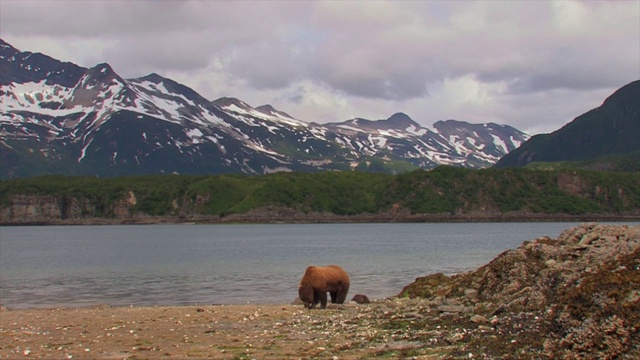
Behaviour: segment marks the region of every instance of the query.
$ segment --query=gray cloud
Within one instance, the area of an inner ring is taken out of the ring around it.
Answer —
[[[209,97],[234,96],[255,104],[271,102],[294,107],[281,109],[310,121],[334,121],[350,115],[381,119],[399,110],[430,123],[441,118],[455,117],[469,121],[484,121],[488,119],[534,129],[540,118],[563,117],[551,121],[567,121],[566,113],[591,105],[593,98],[610,94],[616,88],[640,77],[640,4],[636,1],[405,1],[293,2],[287,1],[70,1],[4,0],[0,3],[0,28],[3,39],[22,50],[43,52],[65,61],[72,61],[86,67],[107,61],[124,77],[137,77],[156,72],[183,82]],[[541,111],[543,107],[558,107],[553,111]]]
[[[277,99],[276,99],[278,102],[282,102],[299,105],[303,103],[306,93],[306,91],[304,87],[300,86],[295,89],[291,91],[286,93]]]

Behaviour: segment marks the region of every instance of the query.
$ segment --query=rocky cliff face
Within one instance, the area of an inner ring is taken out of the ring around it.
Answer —
[[[45,224],[68,223],[77,223],[85,221],[93,223],[110,222],[123,222],[146,216],[131,211],[136,202],[134,192],[129,192],[126,196],[115,201],[105,209],[100,203],[86,198],[46,195],[18,195],[12,196],[8,204],[0,207],[0,224]]]
[[[46,220],[62,218],[62,211],[56,198],[51,196],[18,195],[11,198],[11,205],[4,207],[0,210],[0,217],[3,223],[10,223],[14,221],[23,222],[38,222]]]
[[[491,334],[499,338],[512,336],[516,340],[503,344],[504,348],[490,350],[502,355],[511,348],[528,357],[571,358],[579,359],[590,358],[608,359],[619,358],[638,358],[640,352],[640,227],[583,224],[566,230],[556,239],[546,237],[527,242],[518,248],[505,252],[488,264],[471,273],[449,277],[439,274],[419,278],[404,289],[401,295],[426,298],[444,313],[465,313],[470,321],[485,324],[485,332],[473,334],[473,343],[484,343],[485,337]]]

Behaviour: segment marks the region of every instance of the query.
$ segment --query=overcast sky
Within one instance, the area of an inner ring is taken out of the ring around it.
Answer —
[[[141,77],[153,72],[185,84],[211,100],[224,96],[236,97],[255,107],[267,103],[304,121],[323,123],[354,118],[385,119],[401,111],[425,126],[440,120],[455,119],[473,123],[492,122],[511,125],[530,134],[553,131],[598,105],[617,88],[640,78],[640,0],[604,1],[513,1],[184,1],[106,1],[0,0],[0,37],[21,51],[39,52],[86,67],[105,62],[124,78]]]

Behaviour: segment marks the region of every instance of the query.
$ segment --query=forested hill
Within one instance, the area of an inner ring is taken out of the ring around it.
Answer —
[[[206,176],[180,176],[176,175],[110,178],[48,176],[44,177],[0,181],[0,224],[108,223],[189,222],[298,222],[366,221],[525,220],[537,219],[551,220],[603,218],[608,219],[640,219],[640,173],[610,173],[583,171],[551,171],[520,169],[498,170],[494,169],[474,170],[450,167],[440,167],[430,171],[422,170],[396,175],[349,172],[299,173],[280,173],[258,176],[232,175]]]
[[[495,166],[497,168],[521,167],[534,162],[587,162],[598,163],[594,166],[605,168],[613,167],[617,170],[625,170],[629,167],[618,163],[625,162],[636,165],[631,166],[637,169],[637,159],[640,152],[640,80],[636,80],[624,86],[616,91],[604,101],[602,105],[578,117],[560,129],[550,134],[542,134],[534,136],[518,148],[501,158]]]

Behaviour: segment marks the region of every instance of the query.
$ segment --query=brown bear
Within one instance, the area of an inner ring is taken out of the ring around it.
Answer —
[[[325,308],[327,303],[327,292],[330,293],[332,303],[343,304],[346,299],[350,284],[350,280],[348,274],[339,266],[333,264],[328,266],[310,266],[306,269],[299,286],[299,297],[305,307],[312,309],[316,304],[321,303],[321,308]]]

